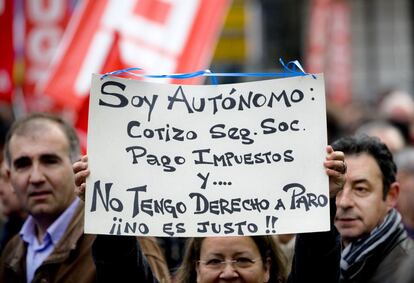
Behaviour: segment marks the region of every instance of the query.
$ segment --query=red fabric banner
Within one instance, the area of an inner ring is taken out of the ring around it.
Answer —
[[[122,1],[110,0],[91,1],[87,0],[71,23],[71,31],[65,34],[59,55],[46,82],[40,87],[43,91],[61,105],[78,111],[89,91],[92,73],[101,73],[129,67],[141,67],[148,72],[165,73],[190,72],[207,67],[211,59],[216,41],[229,4],[229,0],[164,1],[158,0],[126,0]],[[196,82],[196,79],[185,83]]]
[[[351,43],[350,18],[350,6],[349,1],[335,1],[332,3],[330,16],[331,20],[329,39],[329,47],[327,55],[328,59],[325,71],[328,75],[327,86],[327,92],[329,95],[329,99],[339,105],[345,105],[352,101],[352,65]]]
[[[78,114],[76,125],[81,137],[86,137],[88,118],[88,97],[92,73],[104,73],[130,67],[140,67],[150,73],[180,73],[191,72],[208,67],[213,54],[216,42],[231,0],[202,0],[184,1],[138,0],[101,0],[97,1],[85,0],[71,21],[64,37],[57,57],[46,81],[38,86],[41,91],[49,96],[58,104],[71,109]],[[199,83],[202,78],[185,79],[185,84]],[[172,83],[178,82],[173,80],[163,80]],[[81,147],[86,148],[84,142]]]
[[[25,44],[24,51],[25,75],[23,85],[23,89],[29,111],[37,110],[36,111],[50,110],[53,106],[53,101],[42,95],[35,92],[35,85],[40,81],[44,80],[53,57],[61,40],[72,11],[70,0],[25,0],[24,5],[25,35]]]
[[[350,102],[352,98],[351,64],[352,60],[351,49],[350,24],[350,6],[349,1],[343,0],[314,0],[311,2],[310,21],[308,36],[308,41],[306,53],[306,71],[312,73],[317,73],[324,72],[326,84],[326,90],[329,100],[338,105],[344,105]]]
[[[307,72],[314,73],[320,73],[324,71],[325,61],[325,55],[327,47],[328,33],[329,16],[330,8],[330,4],[331,0],[312,0],[310,5],[310,20],[307,38],[306,62],[305,66]]]
[[[14,57],[13,34],[13,24],[14,2],[13,0],[0,0],[0,36],[1,40],[0,49],[0,101],[8,103],[11,103],[14,85],[13,82],[13,71]]]

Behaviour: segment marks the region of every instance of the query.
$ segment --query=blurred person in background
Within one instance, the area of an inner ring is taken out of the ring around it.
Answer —
[[[184,253],[186,238],[182,237],[156,237],[157,241],[162,251],[165,256],[170,274],[174,275],[181,263]]]
[[[13,191],[12,193],[6,171],[5,164],[3,164],[3,152],[5,140],[8,131],[13,120],[12,110],[9,106],[3,103],[0,103],[0,255],[5,244],[14,233],[20,229],[17,227],[21,226],[20,219],[16,213],[14,213],[17,208],[16,200],[16,196]]]
[[[339,111],[328,104],[327,109],[327,128],[328,140],[328,144],[331,144],[332,142],[345,135],[345,130],[340,120],[339,113],[334,111]]]
[[[410,237],[414,240],[414,147],[407,147],[398,153],[395,158],[398,170],[397,179],[400,184],[400,191],[399,196],[397,202],[397,207],[402,217],[402,221]]]
[[[395,154],[406,146],[406,142],[403,135],[399,129],[395,126],[386,120],[379,119],[377,120],[370,121],[362,124],[358,127],[355,133],[357,135],[365,135],[379,138],[382,142],[386,144],[389,150],[394,154]]]
[[[331,143],[341,137],[349,135],[354,134],[360,125],[368,121],[375,119],[375,117],[373,117],[374,113],[369,106],[359,102],[357,103],[351,103],[344,105],[336,105],[327,101],[327,118],[328,134],[328,138]]]
[[[400,130],[407,144],[414,144],[414,131],[414,100],[411,94],[407,92],[395,89],[385,92],[379,102],[378,107],[379,115],[386,119]]]
[[[3,249],[9,240],[15,235],[19,232],[27,216],[27,212],[24,210],[22,205],[10,183],[9,178],[7,174],[7,164],[3,161],[0,168],[0,201],[2,209],[2,213],[5,218],[5,222],[0,237],[0,254]]]

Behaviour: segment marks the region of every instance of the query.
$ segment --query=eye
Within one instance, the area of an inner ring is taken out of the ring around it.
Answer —
[[[21,170],[26,168],[30,166],[31,165],[31,161],[30,158],[24,157],[23,157],[16,159],[13,163],[13,167],[17,170]]]
[[[368,188],[367,188],[363,186],[358,186],[354,188],[354,192],[359,196],[363,196],[369,193],[369,192]]]
[[[237,265],[237,266],[242,267],[248,267],[252,265],[255,261],[249,258],[245,257],[240,257],[236,259],[235,260],[235,261]]]
[[[241,263],[245,263],[247,262],[251,263],[254,261],[246,257],[239,257],[241,258],[237,258],[236,261],[237,262]]]
[[[222,260],[217,258],[215,258],[207,260],[205,264],[209,266],[217,266],[221,264],[222,262]]]
[[[44,155],[41,157],[41,161],[43,164],[50,165],[58,164],[60,161],[61,160],[59,156],[52,154],[46,154],[48,155]]]

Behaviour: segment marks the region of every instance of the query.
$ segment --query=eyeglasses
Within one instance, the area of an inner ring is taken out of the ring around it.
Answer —
[[[254,259],[250,259],[245,257],[239,257],[241,258],[227,260],[217,259],[202,260],[198,260],[197,263],[201,264],[208,268],[212,270],[223,270],[227,264],[230,264],[232,267],[240,269],[245,269],[253,266],[256,262],[261,260],[261,258]]]

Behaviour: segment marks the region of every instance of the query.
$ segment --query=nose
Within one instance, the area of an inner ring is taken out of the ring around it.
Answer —
[[[232,262],[226,262],[224,265],[224,267],[219,277],[223,279],[227,279],[240,277],[234,266]]]
[[[337,194],[336,201],[337,208],[338,207],[342,208],[344,209],[352,207],[354,203],[352,196],[352,192],[350,188],[344,187],[344,188],[341,192]]]
[[[38,165],[40,164],[33,164],[32,169],[30,173],[29,180],[29,182],[33,184],[37,184],[41,183],[45,181],[45,177],[41,168],[42,167]]]

